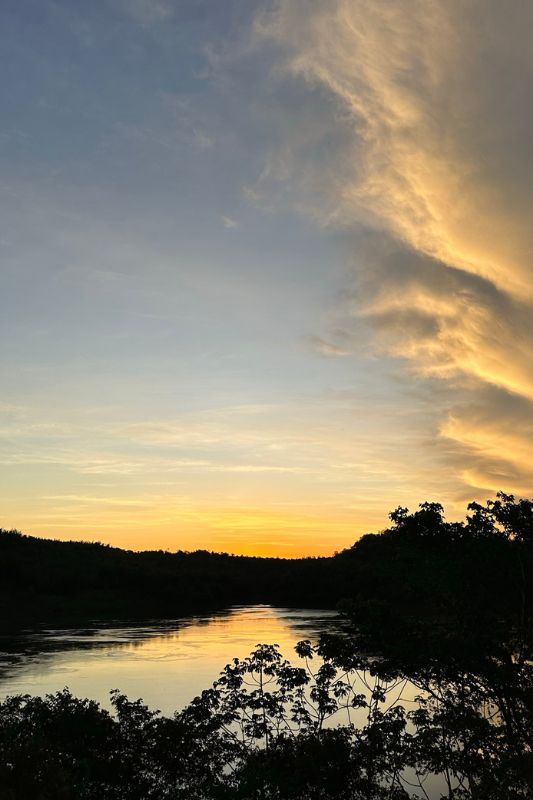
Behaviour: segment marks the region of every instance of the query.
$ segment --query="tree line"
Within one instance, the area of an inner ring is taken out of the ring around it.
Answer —
[[[384,625],[387,615],[401,609],[401,619],[396,621],[410,631],[424,615],[450,623],[454,617],[458,632],[479,613],[486,619],[490,610],[490,627],[506,625],[509,617],[529,614],[531,598],[529,587],[533,533],[531,502],[503,494],[483,506],[472,503],[465,522],[446,522],[440,504],[424,503],[413,514],[400,507],[390,514],[392,526],[383,532],[364,536],[351,547],[329,558],[284,559],[239,556],[203,551],[170,553],[162,551],[133,552],[98,543],[42,539],[0,529],[0,624],[34,621],[73,622],[99,618],[122,618],[174,617],[185,613],[226,607],[232,604],[258,603],[333,608],[340,602],[370,602],[373,625]]]
[[[0,799],[5,800],[231,800],[406,800],[410,798],[461,800],[524,800],[533,796],[533,501],[502,494],[484,504],[470,504],[465,522],[447,522],[439,503],[423,503],[413,514],[401,507],[390,513],[391,527],[379,534],[370,534],[330,559],[245,559],[213,554],[130,554],[97,545],[45,543],[40,566],[46,567],[54,554],[62,553],[56,577],[72,562],[81,570],[85,553],[89,577],[80,588],[70,584],[54,595],[48,582],[34,584],[36,595],[84,597],[78,608],[93,608],[94,570],[105,563],[107,577],[119,574],[125,587],[132,576],[147,588],[155,575],[168,576],[169,587],[180,573],[183,583],[162,602],[182,603],[180,592],[193,572],[197,581],[211,580],[219,568],[238,602],[250,602],[246,591],[254,591],[262,602],[276,602],[291,580],[307,596],[339,604],[347,624],[343,633],[324,634],[317,648],[305,640],[297,646],[296,660],[286,661],[273,643],[260,643],[247,659],[232,661],[214,684],[172,717],[164,717],[115,691],[112,715],[90,700],[73,698],[67,690],[45,698],[13,697],[0,704]],[[42,541],[5,533],[0,538],[1,551],[25,552],[30,576]],[[244,572],[253,569],[257,585]]]

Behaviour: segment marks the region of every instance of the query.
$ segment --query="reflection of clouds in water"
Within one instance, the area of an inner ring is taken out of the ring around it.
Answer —
[[[118,687],[132,698],[142,696],[148,704],[169,713],[188,702],[204,688],[208,688],[224,666],[234,657],[245,657],[260,642],[278,643],[285,657],[294,657],[293,648],[298,640],[306,638],[317,639],[320,631],[331,627],[336,612],[305,611],[259,607],[236,607],[214,615],[164,621],[151,625],[104,625],[93,628],[62,630],[52,629],[28,632],[18,637],[5,638],[1,649],[10,653],[0,656],[0,695],[22,693],[43,694],[61,689],[67,684],[74,694],[93,697],[108,706],[108,693],[111,688]]]
[[[39,664],[45,660],[58,656],[65,657],[71,652],[78,656],[80,652],[88,651],[84,657],[115,658],[123,651],[130,652],[145,645],[147,638],[154,637],[162,639],[170,637],[177,638],[176,627],[184,628],[196,623],[196,618],[163,621],[150,626],[136,625],[114,627],[110,623],[91,628],[58,630],[46,628],[25,632],[15,636],[4,636],[0,653],[0,680],[10,666],[18,666],[22,667]]]
[[[187,703],[215,680],[223,667],[234,657],[245,658],[258,642],[278,642],[284,657],[296,661],[292,649],[297,641],[304,638],[317,639],[320,632],[336,624],[336,612],[259,608],[237,608],[216,616],[164,622],[159,625],[86,629],[82,631],[45,632],[28,634],[36,651],[22,658],[19,666],[11,670],[11,677],[0,682],[0,694],[28,693],[41,694],[58,690],[67,685],[77,696],[90,696],[109,708],[109,689],[117,687],[132,699],[142,697],[149,706],[168,714]],[[413,703],[418,690],[410,684],[400,682],[390,702]],[[368,693],[375,678],[364,674],[358,679],[356,689]],[[357,725],[365,725],[366,711],[351,712],[350,721]],[[341,711],[331,719],[328,725],[347,722]],[[320,663],[317,658],[310,665],[315,672]]]

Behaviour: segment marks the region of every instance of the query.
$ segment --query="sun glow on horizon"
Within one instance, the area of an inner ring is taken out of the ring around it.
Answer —
[[[27,517],[19,528],[23,533],[57,539],[95,541],[130,550],[162,549],[172,553],[177,550],[192,551],[199,549],[233,554],[266,557],[294,558],[332,555],[336,551],[350,546],[364,533],[384,527],[385,521],[378,523],[371,516],[366,524],[358,517],[358,525],[354,520],[356,515],[344,517],[338,514],[323,516],[310,510],[299,513],[245,508],[176,509],[171,506],[139,514],[135,507],[112,514],[98,506],[88,521],[81,521],[84,513],[76,510],[76,518],[52,514],[49,520],[42,514]]]

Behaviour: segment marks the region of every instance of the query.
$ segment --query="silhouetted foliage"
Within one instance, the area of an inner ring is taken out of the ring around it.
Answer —
[[[502,494],[484,506],[471,503],[466,523],[445,522],[440,504],[424,503],[412,514],[402,507],[391,513],[392,527],[382,533],[365,535],[350,548],[330,558],[279,559],[237,556],[203,551],[170,553],[161,551],[131,552],[96,543],[44,540],[0,529],[0,624],[53,620],[54,624],[92,619],[174,617],[181,614],[241,604],[261,603],[334,608],[341,600],[356,600],[360,609],[368,601],[375,625],[390,613],[408,636],[427,618],[438,640],[440,627],[451,629],[454,620],[457,639],[465,639],[465,629],[482,624],[489,636],[512,623],[514,629],[531,616],[530,580],[533,548],[533,503]]]
[[[97,543],[46,540],[0,529],[0,625],[52,621],[56,624],[94,619],[174,617],[188,613],[226,607],[232,604],[275,603],[282,605],[334,606],[337,599],[331,600],[332,581],[327,577],[332,560],[324,558],[286,559],[245,557],[204,551],[171,553],[162,551],[131,552]]]
[[[500,698],[499,689],[474,673],[449,674],[447,681],[428,673],[411,676],[411,694],[418,692],[406,702],[406,679],[384,667],[379,658],[360,658],[347,669],[335,658],[303,641],[296,649],[303,665],[297,667],[284,660],[275,645],[258,645],[248,658],[234,661],[224,669],[216,683],[170,719],[112,691],[113,716],[92,701],[74,699],[67,690],[43,698],[14,697],[0,705],[0,796],[5,800],[150,800],[290,800],[379,800],[415,797],[497,800],[515,800],[532,797],[531,715],[517,697]],[[533,687],[532,667],[522,665],[519,679],[531,698]]]
[[[448,522],[444,519],[442,505],[424,502],[412,515],[400,508],[390,514],[394,526],[381,534],[365,536],[338,557],[351,565],[351,589],[345,592],[344,610],[356,624],[354,630],[359,646],[397,653],[414,664],[430,654],[442,661],[448,657],[477,660],[479,652],[495,654],[528,650],[532,616],[533,539],[531,535],[533,515],[533,502],[525,500],[516,502],[513,496],[501,494],[485,505],[471,504],[466,522]]]
[[[533,797],[533,626],[532,622],[533,502],[502,494],[483,505],[471,503],[466,522],[446,522],[440,504],[424,502],[414,514],[401,507],[390,514],[392,527],[378,535],[369,534],[331,559],[248,559],[208,553],[130,553],[98,545],[44,541],[5,531],[0,537],[0,569],[6,582],[0,590],[6,599],[11,590],[25,604],[38,599],[47,613],[72,602],[77,614],[125,609],[185,609],[187,605],[253,601],[332,605],[340,599],[347,625],[345,634],[324,636],[316,649],[307,640],[297,645],[298,664],[285,661],[274,644],[259,644],[247,659],[232,661],[213,686],[169,719],[114,691],[112,715],[91,701],[74,699],[67,690],[45,698],[15,697],[0,704],[0,800],[156,800],[352,800],[440,796],[449,800],[522,800]]]

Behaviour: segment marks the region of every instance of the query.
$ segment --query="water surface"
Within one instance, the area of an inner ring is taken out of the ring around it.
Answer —
[[[338,615],[331,611],[275,608],[268,606],[234,607],[226,612],[143,624],[97,624],[69,630],[46,628],[24,631],[15,636],[0,636],[0,697],[24,693],[42,695],[68,687],[75,696],[93,698],[109,708],[109,691],[117,687],[131,699],[142,698],[150,706],[168,714],[185,705],[215,680],[222,668],[235,657],[243,658],[259,643],[278,643],[285,657],[292,658],[294,645],[301,639],[317,640],[320,633],[338,624]]]
[[[335,611],[278,608],[267,606],[235,607],[221,613],[139,624],[116,623],[94,624],[81,628],[63,629],[43,628],[23,631],[15,636],[0,636],[0,699],[15,694],[43,695],[68,687],[75,696],[92,698],[109,708],[109,691],[117,687],[132,700],[141,697],[151,707],[168,715],[183,707],[215,680],[223,667],[235,657],[244,658],[259,643],[277,643],[284,655],[295,663],[299,661],[292,648],[302,639],[317,641],[321,632],[340,628],[340,620]],[[424,786],[427,798],[438,798],[444,788],[443,777],[429,775]],[[353,722],[364,725],[367,711],[359,710],[348,719],[343,713],[331,720],[331,724]],[[403,702],[410,706],[419,690],[406,682],[401,693]],[[368,686],[361,683],[358,690],[367,695]],[[406,778],[415,780],[407,769]]]

